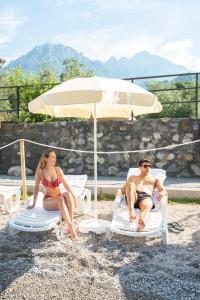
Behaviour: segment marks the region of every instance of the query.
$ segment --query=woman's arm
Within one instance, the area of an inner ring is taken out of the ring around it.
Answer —
[[[34,208],[36,203],[37,198],[39,190],[39,188],[41,177],[41,170],[39,169],[37,169],[35,175],[35,184],[33,198],[33,204],[27,207],[30,209]]]

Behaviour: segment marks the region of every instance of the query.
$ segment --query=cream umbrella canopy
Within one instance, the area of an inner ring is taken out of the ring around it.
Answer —
[[[29,110],[34,113],[40,113],[60,117],[67,117],[94,118],[94,103],[97,107],[96,112],[96,118],[129,118],[132,110],[135,116],[143,114],[160,112],[162,108],[155,95],[137,85],[125,80],[99,77],[93,76],[95,77],[83,78],[76,78],[65,82],[51,89],[38,97],[29,103]]]
[[[76,78],[64,82],[44,93],[29,103],[28,107],[30,112],[44,114],[57,117],[76,117],[88,119],[92,117],[94,120],[94,180],[95,182],[94,187],[95,209],[97,215],[97,118],[128,119],[133,111],[134,116],[151,113],[157,113],[162,110],[162,106],[155,95],[144,89],[128,81],[119,79],[107,78],[93,76],[95,77],[83,78]]]

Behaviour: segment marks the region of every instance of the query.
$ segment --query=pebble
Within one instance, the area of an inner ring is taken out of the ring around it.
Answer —
[[[179,222],[186,229],[179,234],[169,233],[170,244],[165,248],[159,238],[142,239],[114,235],[113,241],[106,241],[104,235],[97,235],[93,233],[86,235],[80,235],[80,243],[75,243],[66,238],[58,242],[54,232],[47,234],[28,234],[20,233],[14,236],[9,236],[7,227],[8,215],[0,213],[2,219],[0,230],[0,300],[7,300],[38,299],[47,300],[55,299],[64,300],[121,300],[130,299],[151,300],[172,299],[176,300],[193,299],[200,299],[200,229],[200,205],[177,205],[169,205],[169,222]],[[101,215],[107,219],[111,218],[111,212],[112,202],[100,201]]]

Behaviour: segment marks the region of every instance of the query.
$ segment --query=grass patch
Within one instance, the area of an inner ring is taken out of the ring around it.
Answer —
[[[182,204],[187,204],[200,205],[200,199],[193,199],[183,198],[180,198],[176,199],[169,199],[168,201],[169,205]],[[111,194],[113,195],[101,193],[98,196],[98,200],[101,201],[114,201],[115,197],[115,195]],[[31,192],[27,193],[28,197],[32,196],[33,194],[34,193]],[[94,197],[92,197],[92,202],[94,199]]]
[[[193,199],[183,198],[180,198],[176,199],[169,199],[168,203],[171,205],[180,204],[187,204],[200,205],[200,199]]]
[[[183,198],[180,198],[176,199],[169,199],[168,201],[169,205],[182,204],[187,204],[200,205],[200,199],[193,199]],[[111,201],[115,199],[115,197],[116,196],[112,195],[102,193],[98,195],[98,200],[100,201],[104,200],[105,201]],[[91,199],[94,200],[94,199],[95,198]]]
[[[102,193],[101,192],[98,196],[98,200],[110,201],[115,199],[115,195],[106,194]]]

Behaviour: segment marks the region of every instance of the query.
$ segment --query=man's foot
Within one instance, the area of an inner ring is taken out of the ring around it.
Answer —
[[[144,229],[145,225],[144,221],[141,219],[140,220],[139,218],[138,223],[137,231],[142,231]]]

